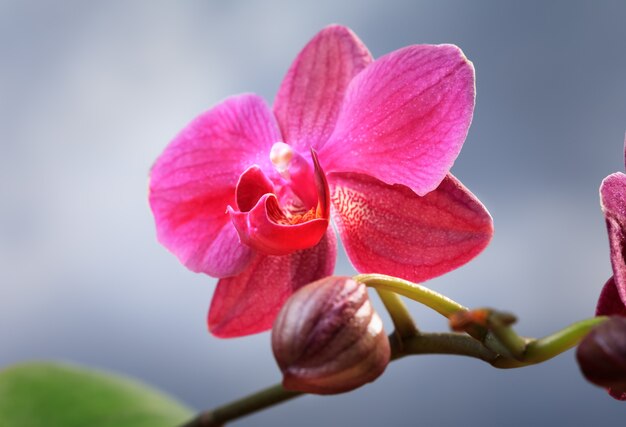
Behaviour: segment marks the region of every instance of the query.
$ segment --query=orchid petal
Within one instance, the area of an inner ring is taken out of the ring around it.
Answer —
[[[286,142],[302,153],[308,152],[309,148],[317,148],[322,145],[333,131],[346,88],[352,78],[371,62],[371,55],[365,46],[350,29],[335,24],[322,30],[305,46],[291,66],[281,85],[274,104],[274,111]]]
[[[626,175],[622,173],[615,173],[605,178],[600,187],[600,196],[602,209],[605,215],[609,238],[611,263],[613,268],[615,285],[623,304],[626,304],[626,266],[624,249],[626,244]]]
[[[265,254],[274,255],[286,255],[298,250],[309,248],[316,245],[324,235],[329,223],[328,218],[316,218],[297,223],[291,223],[282,210],[274,194],[265,194],[249,212],[236,212],[232,208],[228,208],[232,221],[242,241],[251,247]]]
[[[237,231],[231,222],[227,222],[218,233],[206,252],[203,261],[204,268],[203,272],[211,276],[220,278],[233,276],[238,274],[244,270],[252,259],[254,254],[253,249],[241,242]]]
[[[596,308],[596,316],[608,316],[617,315],[626,316],[626,306],[622,301],[618,292],[614,278],[612,276],[604,286],[601,292]]]
[[[273,143],[281,138],[271,113],[261,98],[249,94],[229,98],[195,119],[169,144],[152,169],[150,176],[150,205],[155,217],[158,240],[179,258],[181,262],[193,271],[214,274],[221,269],[212,264],[211,246],[229,219],[226,210],[227,206],[235,204],[235,187],[242,172],[251,164],[256,164],[265,170],[273,170],[267,154]],[[232,264],[221,259],[218,264],[223,265]],[[231,253],[243,253],[239,249]]]
[[[493,233],[492,218],[479,200],[452,175],[448,175],[437,189],[425,196],[418,196],[407,187],[398,185],[390,186],[370,176],[351,173],[334,173],[329,176],[332,203],[335,208],[333,214],[341,240],[352,263],[360,273],[382,273],[418,282],[438,276],[461,266],[479,254],[488,245]]]
[[[224,338],[242,336],[269,330],[280,309],[291,294],[304,285],[329,275],[333,272],[336,256],[336,238],[332,228],[328,228],[325,237],[314,247],[284,256],[273,256],[257,255],[245,271],[236,277],[221,279],[218,283],[210,308],[208,318],[209,329],[214,335]]]
[[[461,149],[471,122],[474,106],[475,91],[473,67],[458,47],[451,45],[414,45],[395,51],[380,58],[370,65],[350,82],[334,133],[319,151],[321,162],[327,172],[354,172],[368,174],[388,184],[403,184],[421,196],[435,189],[445,177]]]

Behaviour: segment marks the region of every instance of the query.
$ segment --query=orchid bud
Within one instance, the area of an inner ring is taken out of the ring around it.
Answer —
[[[607,388],[611,396],[619,400],[626,400],[626,317],[614,316],[592,330],[580,343],[576,354],[579,365],[586,379],[596,385]]]
[[[350,391],[376,379],[385,370],[390,358],[390,346],[380,318],[373,308],[369,299],[366,286],[346,277],[327,277],[305,286],[294,293],[283,307],[275,321],[272,332],[272,344],[274,355],[283,374],[283,385],[286,389],[319,394],[332,394]]]

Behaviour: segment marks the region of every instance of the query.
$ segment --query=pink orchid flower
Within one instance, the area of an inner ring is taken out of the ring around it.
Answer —
[[[301,51],[282,82],[272,111],[259,96],[248,94],[231,97],[196,118],[169,144],[152,169],[150,179],[150,204],[156,220],[158,239],[190,269],[220,278],[208,313],[209,330],[218,337],[242,336],[269,329],[284,302],[297,288],[333,273],[336,256],[336,236],[329,224],[332,217],[350,259],[358,271],[384,273],[415,281],[427,280],[456,268],[475,257],[489,242],[493,231],[491,217],[481,204],[449,171],[464,142],[473,114],[475,91],[473,66],[455,45],[412,45],[373,60],[365,45],[346,27],[334,25],[321,30]]]
[[[604,286],[599,299],[596,310],[596,315],[617,315],[626,316],[626,206],[626,174],[618,172],[606,177],[601,184],[600,191],[601,206],[605,217],[609,239],[611,264],[614,273]],[[625,140],[625,165],[626,163],[626,138]]]

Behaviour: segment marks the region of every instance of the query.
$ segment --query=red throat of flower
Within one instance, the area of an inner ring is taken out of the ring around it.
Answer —
[[[228,208],[233,223],[243,243],[265,254],[272,255],[284,255],[313,246],[319,242],[328,227],[330,198],[328,184],[315,152],[311,150],[312,164],[288,145],[278,141],[272,148],[270,158],[279,176],[272,180],[256,165],[251,166],[241,175],[236,188],[236,200],[239,211]]]

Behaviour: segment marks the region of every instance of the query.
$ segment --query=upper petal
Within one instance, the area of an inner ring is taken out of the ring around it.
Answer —
[[[626,304],[626,266],[624,249],[626,244],[626,175],[622,173],[615,173],[607,177],[602,183],[600,189],[601,206],[605,216],[609,238],[610,248],[610,255],[614,276],[615,285],[623,303]]]
[[[437,189],[425,196],[418,196],[405,186],[397,185],[391,186],[367,175],[348,173],[334,173],[329,176],[332,203],[334,208],[333,216],[346,251],[355,268],[362,273],[382,273],[420,282],[448,272],[466,263],[480,253],[488,245],[493,233],[493,226],[491,217],[480,201],[455,178],[451,175],[447,176]]]
[[[333,272],[336,256],[336,240],[333,229],[329,228],[324,238],[314,247],[284,256],[273,256],[257,255],[246,270],[236,277],[221,279],[218,283],[210,308],[208,318],[209,330],[218,337],[227,338],[252,334],[270,329],[280,309],[290,295],[304,285],[329,275]]]
[[[423,195],[436,188],[446,175],[460,151],[472,119],[475,98],[474,69],[458,47],[451,45],[416,45],[397,50],[378,59],[350,82],[334,132],[319,153],[322,165],[327,172],[340,171],[366,173],[386,183],[406,185],[419,195]]]
[[[280,87],[274,105],[274,111],[286,142],[293,146],[299,152],[308,152],[309,148],[319,148],[328,138],[334,128],[345,91],[351,79],[371,62],[371,56],[366,47],[350,29],[337,25],[331,25],[319,32],[301,51],[291,66]]]
[[[261,98],[249,94],[229,98],[198,117],[179,133],[157,160],[150,173],[150,205],[155,218],[158,239],[191,270],[214,275],[219,271],[225,272],[223,265],[240,265],[239,260],[214,260],[210,247],[229,219],[226,210],[227,206],[235,204],[235,187],[242,172],[253,163],[265,170],[272,170],[268,154],[273,143],[281,138],[278,129],[269,109]],[[245,256],[245,250],[232,250],[231,255]]]

